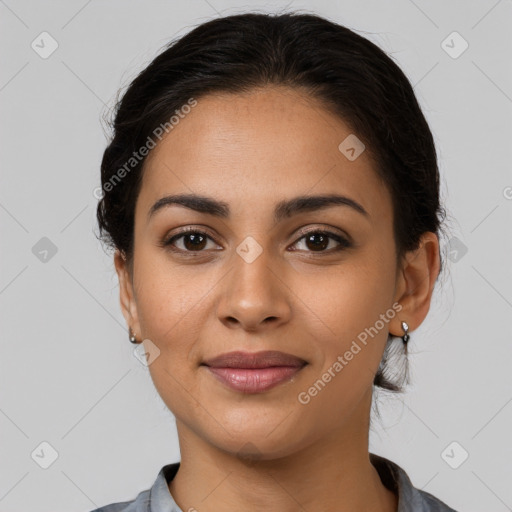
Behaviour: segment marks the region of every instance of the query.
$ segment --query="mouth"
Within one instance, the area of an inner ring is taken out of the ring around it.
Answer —
[[[238,351],[227,353],[205,361],[201,364],[215,377],[231,389],[243,393],[261,393],[289,380],[308,364],[305,360],[292,355],[276,351],[268,351],[252,353]]]

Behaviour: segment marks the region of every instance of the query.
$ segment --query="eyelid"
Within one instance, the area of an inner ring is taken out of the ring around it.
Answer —
[[[299,228],[298,234],[303,236],[308,234],[311,232],[315,233],[320,231],[321,232],[325,232],[329,234],[336,235],[347,239],[347,241],[352,242],[351,237],[344,231],[338,228],[333,227],[328,225],[323,225],[319,224],[321,225],[314,226],[310,228]]]
[[[308,228],[299,228],[298,236],[300,234],[300,238],[293,243],[297,243],[299,239],[311,233],[323,233],[328,236],[339,237],[344,239],[350,246],[354,245],[354,241],[350,235],[345,231],[339,228],[325,224],[321,224]],[[307,225],[310,226],[310,224]]]
[[[189,233],[198,233],[203,234],[209,237],[215,242],[216,235],[213,235],[210,229],[205,226],[201,225],[188,225],[182,228],[178,228],[179,230],[171,235],[167,234],[163,237],[163,241],[168,240],[181,235],[185,235]]]
[[[207,227],[200,225],[189,225],[179,229],[179,231],[174,233],[171,235],[166,234],[162,239],[159,244],[162,248],[170,248],[174,249],[178,252],[185,253],[192,253],[196,252],[198,254],[206,251],[185,251],[178,249],[174,248],[172,241],[176,240],[185,235],[189,233],[195,233],[200,234],[205,236],[215,243],[215,244],[220,245]]]
[[[337,243],[336,247],[329,250],[321,251],[304,251],[312,256],[318,255],[318,256],[338,253],[353,247],[354,243],[351,237],[343,231],[336,228],[328,227],[321,227],[317,226],[309,229],[303,229],[299,232],[298,237],[292,244],[292,247],[304,239],[309,234],[318,234],[326,236]]]

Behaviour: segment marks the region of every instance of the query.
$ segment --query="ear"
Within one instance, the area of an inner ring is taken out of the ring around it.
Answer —
[[[400,322],[405,321],[409,327],[409,333],[417,328],[424,320],[430,308],[431,299],[435,283],[440,270],[439,242],[437,235],[432,232],[424,232],[421,238],[419,246],[416,250],[407,252],[398,273],[396,286],[395,301],[403,307],[390,322],[390,333],[395,336],[403,336],[404,332]]]
[[[141,331],[139,322],[131,272],[129,268],[124,254],[120,251],[116,249],[114,256],[114,262],[119,281],[120,297],[120,303],[122,312],[127,324],[132,330],[138,340],[141,340]]]

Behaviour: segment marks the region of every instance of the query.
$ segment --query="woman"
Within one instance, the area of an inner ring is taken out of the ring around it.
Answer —
[[[114,261],[120,284],[120,301],[132,342],[140,345],[158,393],[175,416],[182,461],[162,467],[152,488],[140,493],[134,501],[108,505],[95,512],[272,510],[416,512],[454,510],[435,497],[414,487],[402,467],[367,450],[373,388],[399,392],[407,378],[389,364],[390,354],[406,356],[410,333],[424,321],[441,268],[439,237],[444,211],[439,203],[439,177],[433,138],[406,76],[380,48],[348,29],[315,15],[289,13],[281,15],[247,14],[220,18],[202,24],[164,50],[130,85],[116,109],[112,139],[104,154],[98,219],[103,239],[115,250]]]

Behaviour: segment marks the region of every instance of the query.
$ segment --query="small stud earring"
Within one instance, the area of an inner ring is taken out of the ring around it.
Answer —
[[[402,337],[403,343],[406,345],[410,337],[408,333],[409,327],[407,323],[408,322],[402,321],[401,324],[403,329],[405,333]]]
[[[129,329],[129,339],[131,343],[137,344],[139,342],[136,339],[136,337],[131,328],[130,326]]]

